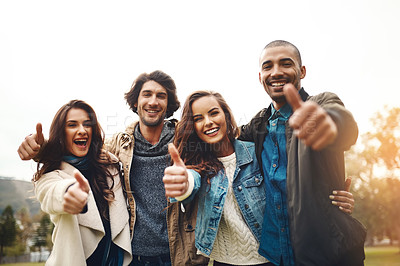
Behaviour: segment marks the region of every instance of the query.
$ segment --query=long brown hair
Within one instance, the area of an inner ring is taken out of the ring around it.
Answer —
[[[216,175],[222,168],[222,163],[218,160],[216,155],[212,150],[211,146],[200,139],[195,132],[192,106],[195,101],[203,97],[210,96],[215,98],[222,109],[225,115],[227,127],[227,136],[232,143],[239,135],[239,131],[231,110],[221,94],[210,91],[197,91],[188,96],[183,107],[181,120],[177,124],[174,142],[182,159],[189,169],[193,169],[200,173],[202,177],[209,179]]]
[[[88,115],[90,120],[90,124],[92,128],[92,138],[90,147],[87,155],[90,162],[90,172],[92,176],[86,178],[91,180],[91,189],[95,195],[100,210],[103,217],[107,218],[107,207],[108,203],[114,200],[114,194],[112,190],[114,183],[109,188],[106,177],[110,177],[113,181],[113,177],[107,167],[112,166],[118,169],[116,162],[112,162],[110,155],[102,149],[104,142],[104,133],[98,122],[97,117],[92,107],[85,102],[80,100],[72,100],[61,107],[55,115],[50,128],[49,138],[40,154],[40,159],[37,165],[37,171],[34,176],[33,181],[37,181],[46,173],[59,169],[64,156],[69,154],[66,145],[66,135],[65,131],[67,114],[72,109],[83,109]]]

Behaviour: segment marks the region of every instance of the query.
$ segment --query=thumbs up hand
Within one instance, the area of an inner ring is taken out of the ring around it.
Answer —
[[[42,125],[43,124],[39,123],[36,126],[36,133],[30,135],[26,137],[19,147],[18,149],[18,153],[21,159],[24,160],[28,160],[32,159],[38,154],[42,144],[44,143],[44,137],[42,131]]]
[[[73,185],[69,187],[64,195],[63,207],[65,212],[72,214],[79,214],[83,209],[87,203],[88,196],[90,189],[89,183],[85,177],[79,172],[75,170],[74,175],[76,181]]]
[[[169,152],[173,161],[173,165],[166,168],[164,174],[163,180],[165,189],[165,193],[167,197],[175,198],[184,195],[188,189],[189,184],[188,183],[188,175],[186,167],[184,163],[180,157],[178,152],[175,146],[171,143],[168,147]]]
[[[303,141],[305,145],[310,146],[315,150],[320,150],[333,142],[337,136],[337,126],[325,110],[316,103],[312,101],[303,102],[298,92],[292,84],[286,84],[283,90],[287,101],[293,109],[293,115],[289,120],[289,124],[295,131],[296,136]]]

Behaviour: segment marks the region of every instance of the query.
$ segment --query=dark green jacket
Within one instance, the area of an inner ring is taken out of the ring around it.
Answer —
[[[352,262],[342,262],[343,259],[354,257],[361,262],[364,258],[364,251],[363,247],[366,233],[364,226],[351,216],[340,211],[336,206],[332,205],[329,196],[333,190],[344,190],[345,183],[344,151],[349,149],[356,142],[358,135],[358,128],[351,113],[345,109],[343,103],[335,94],[327,92],[311,97],[302,88],[299,92],[303,101],[314,101],[327,111],[338,127],[338,135],[335,141],[327,147],[320,151],[315,151],[306,146],[293,135],[293,131],[286,123],[286,146],[288,159],[287,172],[287,191],[289,222],[291,239],[295,257],[296,265],[334,265],[340,263],[351,265],[357,265]],[[262,165],[261,154],[265,137],[267,133],[267,125],[271,112],[271,107],[262,110],[246,125],[241,127],[241,134],[239,139],[255,142],[257,159]],[[348,255],[355,250],[356,255]],[[263,169],[261,164],[259,169]]]

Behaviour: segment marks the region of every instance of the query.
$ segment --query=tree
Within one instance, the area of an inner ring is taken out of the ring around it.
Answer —
[[[32,227],[33,224],[32,219],[29,212],[26,208],[21,209],[15,213],[15,217],[17,221],[18,226],[17,231],[17,236],[15,250],[15,255],[19,255],[24,254],[27,249],[28,243],[28,241],[31,237],[33,232]]]
[[[11,206],[9,204],[4,210],[0,218],[0,263],[2,259],[4,254],[4,247],[11,246],[12,246],[16,238],[17,227],[16,226],[16,221],[13,215],[13,211]]]
[[[51,245],[51,241],[49,236],[51,235],[52,228],[52,224],[49,215],[45,213],[44,212],[40,220],[40,224],[36,231],[35,237],[34,240],[34,247],[38,247],[39,251],[42,251],[42,247],[52,246]]]
[[[374,126],[373,130],[361,136],[358,143],[346,154],[346,175],[353,177],[353,192],[356,204],[353,215],[365,224],[368,230],[367,239],[368,243],[373,244],[373,239],[378,238],[389,237],[391,240],[395,238],[400,239],[400,223],[398,219],[398,213],[400,213],[400,112],[400,108],[394,108],[390,109],[386,107],[381,112],[374,115],[371,120]]]

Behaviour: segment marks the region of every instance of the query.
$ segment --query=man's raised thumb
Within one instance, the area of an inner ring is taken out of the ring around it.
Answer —
[[[42,145],[44,141],[44,137],[42,131],[42,125],[41,123],[37,123],[36,128],[36,136],[35,140],[37,144]]]
[[[297,90],[294,86],[294,85],[289,83],[284,86],[283,90],[286,100],[290,105],[292,107],[293,111],[295,111],[300,108],[303,103],[302,99],[301,99],[299,94]]]
[[[89,193],[90,187],[88,182],[86,178],[78,171],[74,171],[74,176],[78,183],[80,188],[87,193]]]
[[[170,156],[171,154],[171,158],[176,166],[181,166],[185,167],[185,165],[180,156],[178,152],[178,151],[173,143],[171,143],[168,145],[168,149]]]

